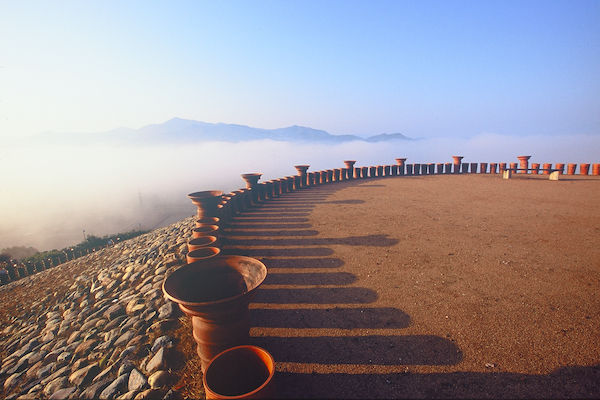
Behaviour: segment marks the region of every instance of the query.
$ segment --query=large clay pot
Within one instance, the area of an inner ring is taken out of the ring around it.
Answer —
[[[538,163],[532,163],[531,167],[532,169],[531,173],[537,175],[539,174],[540,164]]]
[[[592,175],[595,176],[600,176],[600,163],[594,163],[592,166]]]
[[[197,214],[198,218],[209,217],[218,215],[218,205],[222,202],[223,191],[210,190],[212,191],[203,191],[191,193],[187,195],[191,200],[193,204],[197,206]]]
[[[427,164],[428,170],[428,174],[432,175],[435,174],[435,163],[429,163]]]
[[[389,177],[390,175],[391,177],[391,170],[390,165],[384,165],[383,168],[383,176]]]
[[[549,169],[553,168],[551,163],[544,163],[543,166],[544,171],[543,172],[544,175],[549,175],[550,173]]]
[[[444,173],[447,174],[451,174],[452,172],[452,166],[453,164],[449,162],[445,163],[444,164]]]
[[[477,163],[470,163],[470,173],[477,173],[477,169],[478,165]]]
[[[517,173],[517,163],[515,162],[511,162],[510,165],[510,169],[512,173]]]
[[[201,237],[191,239],[187,242],[188,252],[205,247],[218,247],[219,241],[216,236],[199,236]]]
[[[479,172],[482,174],[486,174],[487,173],[487,169],[488,163],[484,162],[481,162],[480,164],[480,168]]]
[[[398,174],[398,165],[391,165],[391,176],[397,176]]]
[[[588,175],[589,171],[590,164],[588,163],[583,163],[581,164],[580,165],[580,175]]]
[[[414,175],[421,175],[421,164],[417,163],[413,163],[412,166],[413,170],[412,170]]]
[[[563,163],[557,163],[555,167],[555,169],[557,169],[559,170],[559,174],[564,174],[564,170],[565,164]]]
[[[220,219],[221,218],[215,217],[204,217],[195,220],[195,225],[196,227],[200,227],[208,225],[219,225]]]
[[[413,164],[407,164],[405,165],[406,169],[406,175],[410,176],[413,175]]]
[[[464,163],[460,165],[461,169],[461,173],[466,174],[464,173],[468,173],[469,165],[469,163]]]
[[[454,173],[460,173],[460,168],[461,162],[464,157],[462,156],[452,156],[453,160],[454,168]]]
[[[567,175],[574,175],[577,165],[578,164],[570,163],[567,166]]]
[[[212,236],[219,237],[219,226],[217,225],[204,225],[206,226],[202,226],[192,229],[192,238],[196,238],[204,236]]]
[[[397,161],[399,175],[404,175],[405,173],[405,162],[407,158],[396,158],[396,163]]]
[[[358,167],[355,167],[354,170],[354,179],[361,179],[361,176],[362,168]]]
[[[377,167],[375,166],[370,166],[369,169],[369,177],[372,178],[376,177],[377,174],[376,173]]]
[[[518,171],[518,172],[527,174],[528,172],[526,169],[528,169],[528,162],[531,157],[532,156],[520,156],[516,157],[518,158],[520,164],[520,168],[523,169],[525,169],[524,171]]]
[[[490,166],[490,170],[489,173],[492,174],[496,174],[497,172],[497,168],[498,164],[496,163],[490,163],[489,166]]]
[[[259,261],[249,257],[220,255],[209,259],[188,264],[176,270],[167,277],[163,283],[163,292],[168,299],[178,303],[182,311],[192,318],[193,335],[197,345],[197,352],[201,360],[202,371],[205,372],[210,360],[223,351],[229,348],[247,344],[249,339],[249,315],[248,306],[253,292],[264,280],[267,274],[267,268]]]
[[[363,179],[368,178],[368,175],[369,167],[365,166],[361,168],[361,178]]]
[[[505,171],[506,169],[507,163],[499,163],[499,173],[501,173]]]
[[[262,175],[262,173],[247,173],[245,174],[241,174],[242,179],[246,182],[246,189],[250,192],[251,206],[258,204],[259,200],[259,196],[258,181]]]
[[[442,163],[436,163],[436,173],[439,174],[443,174],[444,172],[444,164]]]
[[[222,399],[273,398],[275,394],[273,379],[275,371],[275,362],[270,353],[260,347],[248,345],[232,347],[220,353],[210,361],[203,376],[203,382],[207,399]]]

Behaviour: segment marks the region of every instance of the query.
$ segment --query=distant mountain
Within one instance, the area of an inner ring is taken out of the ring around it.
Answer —
[[[209,141],[217,141],[236,142],[268,139],[277,141],[335,143],[354,141],[376,142],[396,140],[414,140],[399,133],[387,134],[382,134],[365,138],[353,135],[333,135],[325,131],[296,125],[288,127],[275,129],[264,129],[235,124],[211,123],[178,118],[174,118],[163,123],[149,125],[139,129],[121,128],[99,133],[80,133],[76,134],[48,133],[38,136],[43,142],[67,142],[77,144],[82,144],[94,142],[145,145],[172,143],[191,143]]]

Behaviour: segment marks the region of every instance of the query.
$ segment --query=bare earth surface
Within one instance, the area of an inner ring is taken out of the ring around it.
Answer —
[[[296,398],[596,398],[600,397],[600,238],[600,177],[563,176],[556,183],[543,176],[517,176],[505,181],[497,175],[444,175],[382,178],[330,184],[287,194],[236,218],[229,231],[224,253],[253,256],[263,261],[270,271],[251,305],[251,341],[272,353],[277,363],[277,396]],[[187,358],[185,366],[177,372],[180,379],[174,387],[183,397],[201,398],[204,394],[189,321],[184,315],[175,334],[180,340],[177,347]],[[33,287],[16,287],[9,302],[20,309],[3,309],[2,322],[8,323],[12,312],[23,313],[28,305],[21,303],[26,296],[36,297]],[[75,276],[80,272],[65,270],[59,281],[66,289],[70,284],[68,274]]]

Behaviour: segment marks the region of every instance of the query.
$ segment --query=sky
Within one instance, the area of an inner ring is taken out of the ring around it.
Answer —
[[[264,128],[304,125],[338,134],[368,135],[399,132],[411,137],[447,137],[466,138],[482,134],[519,135],[600,135],[600,1],[305,1],[40,1],[0,0],[0,137],[22,137],[48,131],[69,132],[98,132],[120,127],[136,128],[178,117],[210,122],[235,123]]]

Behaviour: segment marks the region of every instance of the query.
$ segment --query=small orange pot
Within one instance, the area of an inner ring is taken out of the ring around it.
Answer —
[[[588,163],[584,164],[580,164],[580,175],[588,175],[589,171],[590,164],[586,164]]]
[[[275,363],[272,355],[260,347],[248,345],[244,345],[228,349],[220,353],[210,361],[203,376],[203,382],[207,399],[236,399],[259,398],[274,398],[274,391],[273,378],[275,370]]]
[[[567,166],[567,175],[574,175],[577,165],[578,164],[570,163]]]
[[[218,243],[217,237],[213,236],[200,236],[202,237],[195,238],[188,241],[187,247],[189,252],[202,248],[207,247],[217,247]]]
[[[218,237],[219,230],[219,226],[215,225],[207,225],[203,226],[192,229],[192,237],[194,238],[198,238],[202,236],[214,236]]]
[[[198,261],[205,260],[216,256],[220,253],[220,249],[215,247],[203,247],[198,249],[190,251],[186,255],[186,259],[188,264]]]

